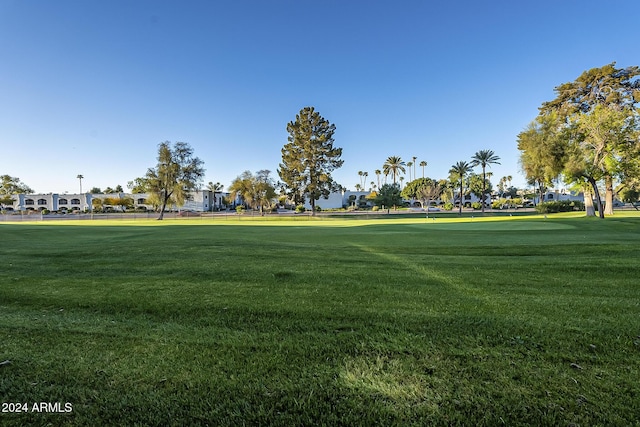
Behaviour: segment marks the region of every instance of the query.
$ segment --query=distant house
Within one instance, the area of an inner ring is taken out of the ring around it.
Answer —
[[[319,207],[323,210],[330,209],[337,209],[354,205],[360,207],[365,206],[369,207],[373,206],[373,202],[372,202],[366,198],[370,193],[369,191],[351,191],[347,190],[343,192],[332,192],[327,199],[321,197],[315,202],[315,206]],[[307,197],[304,205],[306,209],[311,209],[311,204]]]
[[[544,194],[542,202],[561,201],[567,200],[574,201],[584,201],[584,192],[577,192],[562,190],[554,190],[552,191],[548,191]],[[540,198],[539,195],[534,198],[536,204],[540,202]]]
[[[84,210],[91,205],[91,194],[62,194],[50,193],[48,194],[18,194],[14,195],[14,202],[12,206],[14,211],[40,211],[44,210],[55,211],[64,210],[68,211],[77,210]]]

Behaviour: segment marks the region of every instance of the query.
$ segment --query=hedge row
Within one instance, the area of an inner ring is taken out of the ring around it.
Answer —
[[[543,214],[550,213],[580,211],[584,210],[584,202],[578,201],[563,200],[561,201],[555,201],[539,203],[536,207],[536,211]]]

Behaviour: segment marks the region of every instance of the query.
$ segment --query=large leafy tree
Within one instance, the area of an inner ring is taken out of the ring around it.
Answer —
[[[636,66],[619,69],[612,63],[599,68],[594,68],[584,72],[575,81],[562,84],[555,88],[556,96],[554,100],[544,103],[540,109],[540,115],[556,113],[564,130],[562,134],[568,155],[566,160],[564,172],[565,177],[575,182],[586,181],[591,185],[599,209],[600,217],[613,213],[613,196],[614,180],[632,179],[625,167],[634,157],[638,151],[640,127],[638,103],[640,103],[640,68]],[[602,207],[598,186],[599,181],[604,181],[606,210]]]
[[[20,181],[20,179],[16,177],[12,177],[9,175],[2,175],[0,178],[0,195],[8,195],[25,193],[25,194],[35,192],[29,186]]]
[[[1,206],[13,204],[14,201],[12,196],[16,194],[26,194],[34,192],[29,186],[20,181],[20,179],[16,177],[12,177],[9,175],[2,175],[0,178],[0,204]]]
[[[539,200],[542,201],[547,188],[552,185],[554,179],[558,177],[563,170],[567,157],[567,147],[562,136],[562,125],[556,112],[540,115],[528,125],[526,129],[517,136],[520,153],[520,165],[529,183],[538,188]],[[503,177],[503,187],[505,186],[510,177]]]
[[[459,191],[460,189],[459,198],[460,202],[459,209],[459,214],[461,214],[462,210],[464,195],[464,183],[472,169],[472,166],[468,162],[464,161],[459,161],[450,168],[449,172],[451,181],[459,182]]]
[[[137,194],[146,193],[150,191],[150,184],[149,180],[145,177],[139,177],[127,183],[127,187],[131,190],[132,193]]]
[[[469,191],[475,195],[481,200],[485,199],[491,192],[493,188],[491,183],[488,178],[483,179],[483,176],[479,174],[472,174],[469,178]]]
[[[166,207],[170,202],[181,205],[189,198],[189,192],[197,188],[204,175],[203,161],[194,156],[194,152],[191,146],[184,142],[177,142],[172,145],[168,140],[158,145],[158,164],[153,168],[149,168],[144,178],[140,181],[146,185],[147,191],[154,194],[159,201],[160,213],[158,220],[162,220]]]
[[[499,164],[500,157],[495,154],[492,150],[480,150],[473,155],[471,165],[473,167],[480,165],[482,169],[482,188],[481,195],[482,212],[484,213],[485,209],[486,195],[487,194],[485,185],[486,179],[486,167],[492,164]]]
[[[387,208],[387,211],[391,207],[395,208],[402,203],[401,190],[399,184],[393,183],[395,184],[383,184],[377,193],[375,200],[376,205]]]
[[[430,178],[419,178],[407,183],[407,184],[402,191],[401,195],[406,199],[414,199],[418,200],[423,208],[428,207],[431,201],[437,200],[442,193],[443,189],[439,182]]]
[[[405,169],[406,163],[398,156],[389,156],[383,165],[383,171],[385,175],[391,174],[393,179],[393,184],[397,183],[396,178],[399,173],[405,173]]]
[[[342,154],[342,149],[334,146],[334,135],[336,127],[323,117],[312,107],[305,107],[296,116],[296,120],[287,124],[288,142],[281,151],[282,155],[282,162],[279,166],[278,173],[281,179],[289,189],[289,196],[297,203],[303,203],[308,196],[312,209],[312,215],[315,215],[315,202],[321,197],[327,198],[331,192],[340,190],[341,186],[332,179],[331,172],[342,166],[343,162],[340,158]]]
[[[240,176],[233,180],[229,188],[230,196],[234,198],[240,197],[249,208],[259,208],[261,215],[263,212],[263,208],[270,206],[272,202],[276,197],[276,191],[273,181],[270,177],[270,170],[260,170],[255,175],[248,171],[243,172]]]

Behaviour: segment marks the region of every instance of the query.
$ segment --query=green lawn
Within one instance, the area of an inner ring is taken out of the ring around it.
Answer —
[[[602,220],[582,218],[575,214],[544,217],[436,218],[395,218],[375,220],[305,219],[275,220],[256,218],[159,221],[73,221],[0,224],[0,403],[28,403],[29,413],[0,413],[0,425],[408,425],[521,425],[640,426],[640,215],[629,213]],[[40,402],[71,403],[71,413],[33,413],[32,404]]]

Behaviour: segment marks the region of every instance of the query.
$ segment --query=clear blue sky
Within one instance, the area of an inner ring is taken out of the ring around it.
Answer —
[[[78,192],[77,174],[84,174],[83,188],[125,185],[156,164],[157,144],[165,140],[188,142],[206,165],[206,181],[219,181],[226,186],[244,170],[270,169],[275,177],[287,137],[286,126],[304,106],[312,106],[337,127],[335,144],[343,149],[344,166],[333,174],[338,182],[353,190],[360,170],[368,172],[370,182],[389,155],[428,161],[426,176],[445,179],[450,166],[482,149],[493,149],[503,160],[492,168],[494,185],[501,176],[513,175],[515,185],[525,184],[518,163],[516,136],[535,116],[541,103],[554,97],[553,87],[576,78],[585,70],[615,61],[621,67],[640,64],[637,22],[640,6],[637,0],[609,2],[590,0],[407,1],[309,0],[271,1],[0,0],[0,174],[14,175],[39,192]]]

